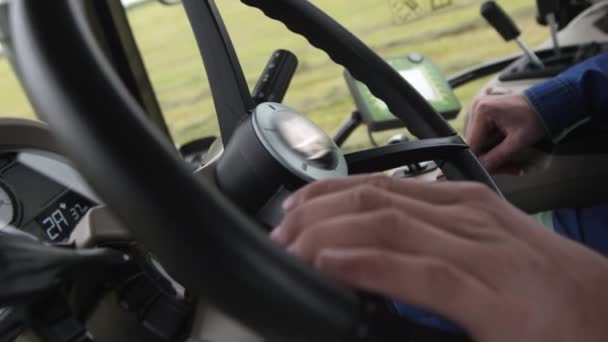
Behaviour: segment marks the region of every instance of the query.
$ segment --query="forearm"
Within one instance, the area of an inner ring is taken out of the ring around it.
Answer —
[[[555,136],[559,134],[564,130],[581,121],[589,118],[599,124],[608,124],[608,113],[604,113],[608,108],[608,53],[593,58],[572,68],[552,79],[528,89],[525,94],[529,102],[542,118],[550,135]]]

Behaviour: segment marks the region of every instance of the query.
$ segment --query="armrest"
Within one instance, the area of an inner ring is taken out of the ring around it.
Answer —
[[[526,174],[522,176],[504,175],[498,175],[494,177],[506,198],[514,205],[527,212],[532,213],[559,208],[580,207],[587,207],[608,202],[608,132],[594,132],[584,131],[577,134],[556,146],[549,152],[536,149],[529,149],[518,155],[516,159],[526,161]]]

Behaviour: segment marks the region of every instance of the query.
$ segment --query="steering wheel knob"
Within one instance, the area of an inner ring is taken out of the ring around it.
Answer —
[[[345,159],[339,148],[325,132],[305,116],[281,104],[275,103],[266,103],[258,106],[252,116],[252,122],[257,137],[269,152],[281,165],[301,179],[307,182],[347,175],[348,171]]]
[[[337,162],[335,149],[329,136],[309,120],[302,116],[292,112],[284,111],[276,118],[275,122],[278,133],[291,151],[297,153],[309,162],[314,162],[322,168],[328,170],[334,168]]]
[[[249,119],[242,123],[235,132],[218,165],[216,176],[220,189],[249,212],[255,213],[278,192],[282,190],[293,190],[309,182],[348,175],[348,168],[343,154],[333,140],[321,129],[305,116],[281,104],[275,103],[264,103],[259,105]]]

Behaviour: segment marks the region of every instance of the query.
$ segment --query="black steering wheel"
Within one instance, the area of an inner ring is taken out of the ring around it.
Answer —
[[[334,342],[339,341],[368,341],[372,333],[366,312],[354,291],[343,288],[319,275],[270,242],[261,226],[234,201],[239,199],[238,189],[242,186],[252,189],[277,184],[249,184],[255,181],[239,168],[217,173],[218,182],[195,178],[168,140],[146,118],[143,110],[124,85],[100,48],[86,19],[88,0],[22,0],[11,2],[10,20],[16,55],[30,99],[64,145],[69,156],[106,202],[134,233],[136,240],[152,253],[177,280],[221,310],[271,340]],[[497,187],[478,161],[454,131],[402,77],[353,35],[306,0],[242,0],[245,4],[262,9],[268,16],[282,21],[294,32],[301,34],[369,87],[372,92],[387,103],[389,107],[421,141],[417,143],[413,158],[424,160],[441,159],[445,161],[443,170],[448,178],[479,181],[498,191]],[[235,167],[244,161],[252,165],[269,165],[282,181],[300,183],[347,172],[343,169],[346,158],[312,124],[296,113],[277,104],[262,104],[253,114],[243,113],[245,119],[226,143],[226,150],[217,168]],[[407,164],[407,148],[382,152],[377,164],[385,167],[396,163]],[[313,144],[303,149],[291,134],[294,126],[316,137]],[[365,154],[348,160],[360,166],[366,164]],[[231,200],[223,193],[232,189]],[[278,189],[265,189],[269,194]]]

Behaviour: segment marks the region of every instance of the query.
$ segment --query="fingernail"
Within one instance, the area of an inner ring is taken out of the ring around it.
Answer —
[[[294,209],[297,203],[295,195],[290,195],[282,204],[282,209],[286,212],[291,210]]]
[[[284,246],[288,243],[287,235],[280,225],[271,232],[270,237],[273,241],[282,246]]]

